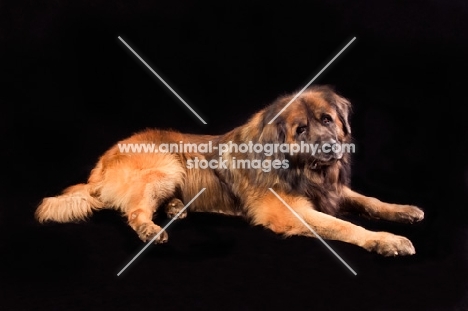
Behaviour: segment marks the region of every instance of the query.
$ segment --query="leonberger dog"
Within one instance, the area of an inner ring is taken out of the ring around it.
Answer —
[[[233,148],[221,154],[218,149],[223,145],[259,144],[265,146],[308,144],[331,145],[351,143],[351,129],[348,119],[351,108],[350,101],[339,95],[330,86],[313,86],[304,91],[287,107],[296,94],[281,97],[255,114],[244,124],[223,135],[199,135],[185,134],[170,130],[151,129],[140,132],[116,144],[100,157],[87,182],[69,187],[60,196],[44,198],[35,214],[38,221],[72,222],[85,219],[98,209],[116,209],[126,217],[129,225],[143,241],[154,240],[155,244],[168,242],[168,233],[152,221],[156,211],[164,210],[169,217],[186,217],[185,205],[203,189],[207,189],[188,206],[188,211],[213,212],[246,217],[253,225],[260,225],[284,236],[302,235],[351,243],[384,256],[410,255],[415,254],[415,248],[407,238],[386,232],[370,231],[336,217],[340,211],[355,212],[379,219],[409,223],[420,221],[425,217],[423,211],[415,206],[385,203],[375,198],[365,196],[354,191],[349,186],[351,152],[296,152],[276,152],[267,154],[263,152],[246,152]],[[171,150],[144,152],[137,150],[122,152],[122,146],[148,144],[161,146],[189,144],[211,146],[209,150]],[[305,221],[314,232],[302,223],[298,217]]]

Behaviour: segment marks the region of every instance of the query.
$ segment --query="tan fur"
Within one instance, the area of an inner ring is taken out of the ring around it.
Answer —
[[[207,188],[190,206],[190,211],[213,212],[244,216],[254,224],[264,226],[284,236],[299,235],[314,236],[268,188],[273,188],[289,206],[315,230],[322,238],[338,240],[354,244],[386,256],[415,254],[414,248],[408,239],[384,232],[372,232],[334,216],[343,204],[373,217],[406,222],[420,221],[423,217],[423,212],[414,206],[389,204],[355,193],[347,186],[350,161],[349,156],[327,158],[323,155],[302,154],[291,156],[280,154],[272,156],[235,152],[222,154],[224,160],[288,160],[292,165],[288,168],[265,172],[260,169],[187,169],[186,161],[195,158],[211,160],[219,157],[217,151],[210,153],[120,153],[117,143],[101,157],[86,183],[67,188],[62,195],[44,199],[35,214],[40,222],[48,221],[67,222],[82,220],[91,215],[94,209],[109,208],[119,210],[126,216],[128,223],[144,242],[159,233],[158,243],[167,242],[168,236],[166,232],[160,233],[161,228],[152,222],[152,217],[159,207],[166,204],[165,212],[172,217],[202,189]],[[216,136],[184,134],[176,132],[153,129],[138,133],[118,143],[194,143],[198,144],[212,142],[215,146],[231,141],[239,144],[251,141],[255,143],[289,143],[326,141],[351,142],[351,131],[348,121],[350,102],[326,87],[314,87],[305,92],[269,126],[268,121],[288,103],[293,95],[283,97],[254,115],[247,123],[223,135]],[[331,121],[325,123],[324,115]]]
[[[88,184],[77,184],[79,185],[72,186],[66,189],[61,196],[55,197],[44,198],[40,206],[36,211],[36,217],[38,221],[43,222],[51,220],[62,223],[77,220],[82,220],[91,215],[94,209],[98,209],[103,207],[103,203],[98,199],[90,195],[90,190],[91,186]],[[65,208],[59,208],[61,207],[67,207]]]

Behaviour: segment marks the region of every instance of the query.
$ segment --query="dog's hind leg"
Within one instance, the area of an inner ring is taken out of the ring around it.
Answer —
[[[177,189],[183,183],[184,175],[184,171],[180,163],[169,155],[165,156],[159,156],[151,161],[142,157],[140,161],[135,157],[121,161],[109,167],[106,171],[101,190],[101,199],[109,204],[115,206],[124,213],[130,226],[138,235],[141,240],[146,242],[151,240],[158,235],[154,242],[157,243],[163,243],[168,240],[168,236],[166,232],[159,233],[163,229],[152,221],[153,215],[162,204],[169,199],[174,197]]]
[[[124,212],[128,220],[128,223],[132,229],[136,232],[141,240],[145,242],[151,240],[160,233],[154,242],[157,243],[165,243],[168,239],[168,234],[165,232],[159,233],[163,229],[153,222],[152,218],[162,200],[161,196],[156,193],[156,186],[152,183],[148,183],[134,186],[129,191],[133,192],[132,199],[124,209]]]

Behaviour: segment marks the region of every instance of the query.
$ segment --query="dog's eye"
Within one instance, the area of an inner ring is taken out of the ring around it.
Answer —
[[[301,134],[305,132],[306,132],[307,128],[307,126],[298,126],[296,130],[297,135],[298,134]]]
[[[331,124],[333,120],[332,119],[330,115],[326,114],[323,114],[321,118],[322,124],[327,125]]]

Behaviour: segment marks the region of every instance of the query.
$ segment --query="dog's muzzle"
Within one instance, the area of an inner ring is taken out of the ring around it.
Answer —
[[[342,146],[339,142],[334,139],[331,139],[331,140],[324,142],[321,143],[319,151],[319,154],[315,155],[320,157],[317,158],[322,158],[323,160],[340,159],[343,157],[343,150]]]
[[[316,169],[322,166],[330,165],[333,161],[342,159],[344,154],[341,144],[334,139],[324,142],[320,143],[320,147],[315,155],[313,155],[313,160],[310,166],[311,169]]]

